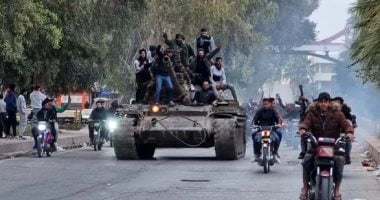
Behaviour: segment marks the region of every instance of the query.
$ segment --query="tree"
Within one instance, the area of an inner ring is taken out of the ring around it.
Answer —
[[[27,54],[32,49],[37,49],[41,51],[44,49],[56,49],[60,47],[60,42],[62,38],[62,30],[56,25],[57,19],[57,15],[47,9],[40,1],[24,0],[8,0],[0,2],[0,21],[2,24],[0,31],[0,75],[4,84],[8,84],[12,82],[17,82],[19,85],[24,86],[28,85],[34,70],[33,64],[34,60],[38,63],[37,58],[30,59]]]
[[[380,86],[380,2],[376,0],[358,0],[356,4],[352,10],[356,18],[356,22],[354,27],[357,31],[357,35],[351,47],[352,51],[351,55],[354,62],[359,64],[359,68],[358,72],[360,77],[362,77],[364,81],[370,81]]]

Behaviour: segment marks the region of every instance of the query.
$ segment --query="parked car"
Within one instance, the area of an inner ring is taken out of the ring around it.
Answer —
[[[87,123],[91,113],[93,109],[83,109],[81,112],[81,122],[83,123]]]

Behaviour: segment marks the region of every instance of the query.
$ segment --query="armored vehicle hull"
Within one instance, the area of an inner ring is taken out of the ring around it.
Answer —
[[[246,149],[245,127],[246,119],[245,114],[236,101],[228,101],[215,106],[203,105],[205,106],[179,105],[172,107],[153,105],[130,105],[128,109],[119,110],[119,126],[113,135],[114,148],[115,154],[118,159],[148,159],[153,157],[156,148],[204,148],[215,147],[215,152],[218,159],[232,160],[244,157]]]

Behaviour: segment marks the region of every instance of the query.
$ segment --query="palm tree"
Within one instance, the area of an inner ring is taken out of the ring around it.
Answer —
[[[354,7],[352,8],[352,12],[355,14],[356,20],[354,28],[356,29],[356,37],[351,47],[352,51],[352,57],[356,65],[357,62],[360,66],[358,71],[360,76],[366,81],[371,81],[380,86],[380,0],[358,0]]]

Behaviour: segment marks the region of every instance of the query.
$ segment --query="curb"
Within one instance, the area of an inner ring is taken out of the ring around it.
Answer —
[[[6,157],[23,154],[30,152],[33,152],[34,148],[33,150],[34,141],[32,138],[31,140],[21,141],[14,141],[7,143],[0,144],[0,155]],[[69,133],[61,134],[58,138],[58,139],[57,143],[59,147],[66,149],[75,148],[81,146],[89,141],[88,136],[87,134],[76,134],[70,135],[70,131]]]
[[[376,163],[378,165],[380,165],[380,141],[377,137],[373,136],[368,136],[360,135],[359,138],[368,146],[368,150],[372,158]]]

